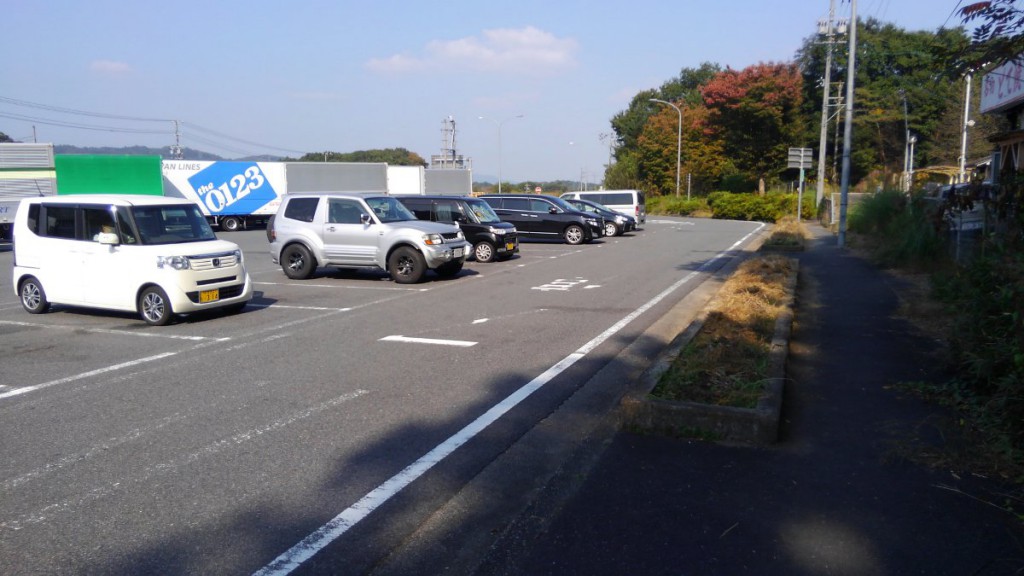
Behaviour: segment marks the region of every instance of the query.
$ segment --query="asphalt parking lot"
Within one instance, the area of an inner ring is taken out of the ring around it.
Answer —
[[[469,263],[457,277],[399,286],[379,272],[343,272],[324,268],[308,281],[290,281],[270,262],[263,230],[220,234],[242,246],[257,295],[240,315],[196,315],[162,328],[151,328],[132,315],[57,307],[46,315],[26,315],[10,287],[11,252],[0,252],[0,354],[0,432],[6,440],[0,451],[0,531],[0,571],[12,574],[59,569],[80,572],[140,571],[253,572],[275,560],[330,523],[364,509],[337,537],[323,543],[303,569],[324,570],[341,559],[357,573],[373,565],[472,477],[554,409],[701,281],[716,259],[752,234],[757,224],[666,219],[650,222],[641,232],[580,246],[528,241],[514,260],[483,265]]]

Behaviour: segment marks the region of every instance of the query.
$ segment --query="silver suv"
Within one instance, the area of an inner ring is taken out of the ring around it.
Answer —
[[[460,271],[470,250],[470,246],[458,226],[419,220],[395,198],[380,194],[369,194],[325,192],[317,193],[287,194],[283,197],[277,212],[268,225],[267,232],[273,262],[279,263],[287,276],[293,279],[308,279],[319,266],[335,266],[343,268],[374,268],[386,270],[397,283],[418,283],[429,269],[444,277],[454,276]]]

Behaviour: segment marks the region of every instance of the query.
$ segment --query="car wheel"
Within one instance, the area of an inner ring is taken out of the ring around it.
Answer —
[[[619,235],[620,232],[618,226],[612,222],[606,222],[604,230],[606,237],[611,237]]]
[[[173,311],[166,293],[160,288],[156,286],[151,286],[143,291],[140,296],[138,302],[138,310],[141,317],[146,323],[155,326],[163,326],[169,323],[173,316]]]
[[[495,248],[491,243],[484,241],[477,243],[474,247],[474,256],[477,262],[486,263],[493,261],[495,257]]]
[[[422,255],[415,249],[407,246],[403,246],[394,250],[388,260],[388,271],[395,282],[403,284],[411,284],[418,283],[423,277],[426,270],[426,264]]]
[[[241,223],[239,219],[234,217],[226,217],[220,221],[222,229],[226,231],[238,231],[241,227]]]
[[[287,276],[292,279],[307,279],[312,276],[316,269],[316,264],[315,260],[308,249],[301,244],[291,244],[282,251],[281,258],[282,269]]]
[[[583,229],[578,225],[573,224],[566,228],[564,234],[565,242],[571,245],[577,245],[583,243],[585,239],[585,235]]]
[[[463,267],[463,262],[459,261],[452,261],[444,264],[436,268],[434,272],[443,277],[452,277],[459,273]]]
[[[49,309],[50,305],[46,298],[45,292],[40,283],[35,277],[29,276],[21,282],[19,290],[20,299],[24,309],[31,314],[39,314],[44,313]]]

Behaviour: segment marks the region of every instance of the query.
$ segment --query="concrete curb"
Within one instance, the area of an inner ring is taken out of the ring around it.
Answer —
[[[655,360],[623,398],[621,403],[623,427],[637,432],[666,434],[677,436],[694,436],[727,443],[762,445],[772,444],[777,441],[785,377],[785,365],[792,325],[794,300],[799,269],[794,259],[795,268],[786,283],[785,309],[777,319],[771,345],[769,377],[765,392],[754,409],[709,405],[690,402],[672,401],[652,397],[650,393],[678,355],[701,330],[710,310],[718,299],[717,295]]]

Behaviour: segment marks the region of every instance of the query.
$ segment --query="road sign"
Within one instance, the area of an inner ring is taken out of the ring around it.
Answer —
[[[787,168],[793,168],[808,169],[814,166],[812,157],[813,151],[811,148],[788,148],[788,161]]]

